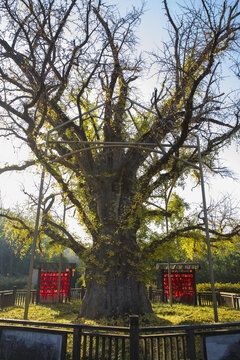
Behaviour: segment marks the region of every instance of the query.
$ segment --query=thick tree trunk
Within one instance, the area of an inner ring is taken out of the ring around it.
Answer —
[[[102,242],[96,246],[95,257],[87,264],[86,279],[87,290],[83,300],[80,315],[86,318],[95,319],[103,317],[120,316],[127,314],[141,314],[153,312],[148,298],[146,289],[142,275],[144,271],[143,267],[140,263],[139,252],[136,242],[136,237],[126,237],[126,233],[122,236],[112,239],[108,236],[106,241]]]
[[[102,284],[94,280],[88,281],[87,290],[82,303],[81,313],[80,316],[91,319],[97,319],[102,317],[121,316],[125,314],[143,314],[152,312],[151,304],[148,299],[145,285],[137,280],[134,275],[126,278],[121,274],[116,276],[111,273],[106,278],[106,283]]]

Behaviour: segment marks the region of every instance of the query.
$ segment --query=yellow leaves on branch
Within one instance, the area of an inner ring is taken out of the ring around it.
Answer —
[[[31,227],[30,230],[29,230],[25,228],[19,223],[17,221],[11,222],[13,221],[6,221],[8,220],[4,221],[4,226],[2,231],[10,246],[14,253],[19,255],[21,259],[26,253],[29,250],[31,242],[32,242],[33,230]]]

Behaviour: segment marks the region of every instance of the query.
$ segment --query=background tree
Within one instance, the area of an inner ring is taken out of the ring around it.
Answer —
[[[31,254],[31,241],[27,241],[26,236],[26,231],[23,232],[19,222],[9,222],[6,218],[0,220],[0,290],[7,290],[12,289],[15,285],[19,290],[27,287],[27,276],[29,272],[29,265]],[[49,242],[46,238],[42,240],[40,247],[35,253],[36,261],[41,261],[45,262],[52,261],[59,261],[59,248],[56,252],[56,245],[55,248],[49,246]],[[63,255],[63,261],[68,262],[71,255],[67,254],[68,256]]]
[[[151,307],[146,295],[144,280],[144,254],[163,243],[156,238],[143,246],[136,235],[144,219],[145,210],[152,210],[150,203],[157,193],[164,198],[163,189],[186,173],[190,171],[187,161],[197,165],[198,159],[196,149],[182,147],[194,143],[196,134],[201,137],[203,163],[209,171],[220,171],[217,162],[218,150],[238,133],[239,127],[239,108],[219,92],[218,84],[219,76],[218,69],[227,54],[237,49],[239,33],[239,0],[221,4],[202,0],[199,8],[182,8],[176,20],[171,15],[166,1],[163,2],[169,25],[169,39],[162,45],[163,52],[154,56],[155,63],[161,74],[158,88],[154,91],[151,103],[141,100],[151,111],[145,110],[130,99],[135,94],[133,83],[140,76],[143,65],[141,58],[135,57],[135,29],[143,10],[134,9],[124,17],[119,15],[116,8],[104,5],[101,1],[69,0],[62,2],[56,1],[4,0],[1,5],[2,29],[0,41],[1,136],[16,137],[30,147],[32,158],[21,164],[3,167],[0,171],[22,170],[39,163],[57,183],[68,203],[74,205],[80,222],[84,224],[92,239],[91,246],[83,244],[60,224],[51,211],[54,201],[52,193],[44,204],[41,226],[41,231],[56,242],[72,248],[78,256],[84,258],[86,265],[86,281],[87,289],[82,306],[82,315],[92,318],[117,314],[151,312]],[[46,132],[60,125],[47,142]],[[173,239],[173,235],[170,231],[165,241]],[[128,146],[121,143],[129,142]]]

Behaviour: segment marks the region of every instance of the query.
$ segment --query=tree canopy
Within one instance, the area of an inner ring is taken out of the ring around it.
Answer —
[[[201,0],[195,6],[182,6],[177,17],[170,13],[167,1],[163,0],[164,10],[168,23],[168,36],[158,51],[149,56],[159,76],[158,85],[150,99],[139,99],[134,85],[148,65],[141,56],[137,56],[135,32],[144,8],[134,8],[124,17],[120,15],[116,7],[106,5],[103,1],[69,0],[36,0],[4,0],[0,6],[1,19],[0,52],[0,106],[1,136],[16,138],[28,145],[33,158],[20,164],[2,166],[0,173],[8,171],[22,171],[38,164],[51,176],[55,185],[49,187],[43,205],[40,231],[56,242],[74,250],[87,263],[86,278],[87,291],[82,306],[82,314],[89,317],[97,317],[128,312],[140,313],[152,310],[147,298],[144,283],[145,274],[144,265],[146,254],[152,254],[160,245],[194,230],[203,231],[202,218],[188,218],[170,229],[168,233],[144,242],[137,235],[146,218],[152,216],[171,217],[173,213],[181,218],[181,200],[176,198],[174,210],[161,205],[156,208],[152,206],[156,198],[166,200],[166,191],[183,179],[198,162],[195,137],[199,136],[201,143],[201,153],[205,169],[211,172],[225,172],[218,165],[218,150],[232,139],[237,137],[240,126],[239,117],[239,104],[221,91],[221,66],[229,55],[237,62],[240,24],[239,1],[224,2]],[[54,203],[59,192],[68,206],[74,206],[79,222],[84,224],[92,239],[92,243],[87,246],[74,236],[54,214]],[[212,230],[212,241],[239,236],[239,225],[233,221],[233,227],[225,227],[225,232],[215,226]],[[29,225],[22,220],[22,230],[31,232]],[[13,215],[4,213],[10,220],[19,221]]]

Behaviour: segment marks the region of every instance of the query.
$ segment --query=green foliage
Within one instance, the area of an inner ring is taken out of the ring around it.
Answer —
[[[240,264],[240,254],[238,248],[230,248],[227,246],[225,247],[229,250],[221,251],[217,251],[212,253],[214,275],[215,281],[221,283],[235,283],[239,282]],[[198,283],[210,282],[209,270],[209,266],[206,254],[206,249],[205,254],[201,256],[194,258],[194,261],[198,262],[201,268],[196,274],[196,279]]]
[[[33,236],[33,228],[31,224],[33,219],[31,219],[32,215],[30,216],[26,212],[24,222],[22,221],[22,217],[16,213],[12,213],[8,215],[12,218],[16,218],[19,217],[20,221],[14,221],[16,220],[11,221],[7,219],[2,220],[2,224],[1,233],[4,237],[6,242],[7,242],[14,253],[18,257],[22,258],[29,252],[30,246]]]
[[[19,237],[15,238],[15,233],[7,232],[6,234],[4,230],[6,221],[2,222],[0,231],[0,290],[8,289],[12,289],[15,285],[18,289],[22,289],[26,287],[27,281],[26,276],[28,275],[31,252],[31,247],[27,248],[23,246],[23,250],[21,247],[21,242],[19,242]],[[59,248],[55,247],[51,247],[48,240],[43,240],[41,245],[42,255],[40,258],[40,252],[39,247],[36,251],[36,261],[40,261],[40,260],[44,262],[55,261],[55,262],[59,261]],[[63,254],[63,261],[67,262],[69,260]]]
[[[179,236],[176,242],[176,246],[174,254],[176,260],[180,261],[184,261],[184,262],[189,260],[192,261],[197,257],[196,254],[199,254],[199,256],[206,253],[206,247],[205,238],[203,232],[199,230],[194,230],[196,231],[188,231],[183,234]]]
[[[215,283],[215,290],[222,292],[239,293],[240,295],[240,283],[232,284],[234,283]],[[202,292],[211,291],[211,284],[209,283],[200,283],[202,284],[197,284],[197,291]]]
[[[185,214],[185,212],[189,207],[188,203],[181,198],[177,193],[173,193],[170,199],[167,210],[171,213],[172,213],[172,215],[170,219],[170,222],[172,226],[179,224],[179,222],[181,222]]]
[[[7,277],[3,276],[5,277],[0,277],[0,291],[3,290],[12,290],[15,285],[17,289],[23,289],[27,288],[27,284],[28,278],[27,276],[22,276],[21,278],[13,277]]]
[[[3,227],[1,227],[0,238],[0,275],[6,277],[8,276],[17,277],[28,274],[28,272],[30,257],[29,250],[23,252],[19,249],[19,245],[16,240],[12,237],[8,237],[3,231]]]

